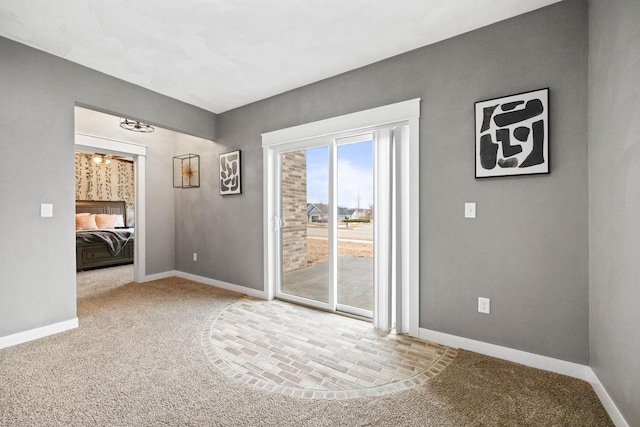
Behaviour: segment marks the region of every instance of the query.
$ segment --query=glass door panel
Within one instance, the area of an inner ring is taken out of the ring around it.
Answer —
[[[360,142],[337,145],[337,257],[337,306],[339,310],[372,318],[373,307],[374,275],[374,235],[373,231],[374,209],[374,199],[373,140],[368,140]]]
[[[280,258],[281,284],[279,290],[282,294],[325,304],[329,303],[330,272],[329,267],[329,211],[328,207],[329,191],[329,147],[324,146],[316,148],[280,153],[280,243]]]

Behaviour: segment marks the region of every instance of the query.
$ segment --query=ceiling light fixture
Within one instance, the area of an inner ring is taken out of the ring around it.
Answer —
[[[150,133],[155,131],[154,127],[148,124],[139,121],[131,120],[124,118],[120,121],[120,126],[124,129],[136,132],[145,133]]]
[[[92,158],[93,161],[98,164],[102,163],[109,164],[110,164],[112,157],[111,155],[97,154],[96,152]]]

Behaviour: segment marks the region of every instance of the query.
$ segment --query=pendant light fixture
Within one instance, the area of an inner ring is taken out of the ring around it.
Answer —
[[[154,127],[148,124],[139,121],[131,120],[126,118],[122,118],[120,123],[120,127],[124,129],[136,132],[145,133],[150,133],[155,131]]]

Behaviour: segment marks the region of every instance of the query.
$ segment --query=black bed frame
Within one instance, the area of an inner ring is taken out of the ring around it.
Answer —
[[[112,255],[107,247],[106,243],[91,243],[76,245],[76,271],[107,267],[133,263],[134,259],[134,241],[127,242],[123,250],[116,255]],[[124,201],[76,201],[76,213],[111,214],[116,214],[123,215],[126,225],[126,206]]]

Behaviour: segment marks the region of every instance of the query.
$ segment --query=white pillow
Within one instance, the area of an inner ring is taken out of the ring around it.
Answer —
[[[123,215],[119,214],[117,214],[116,217],[115,226],[118,227],[123,227],[125,226],[124,221]]]

